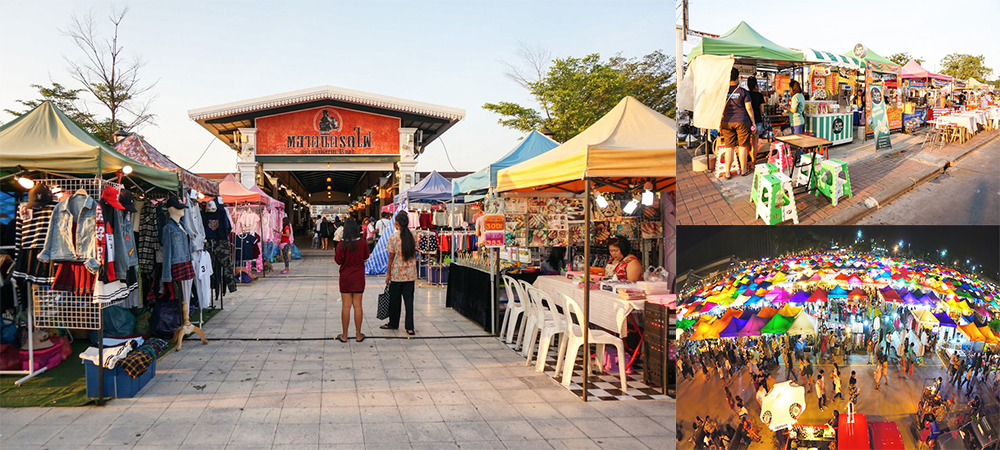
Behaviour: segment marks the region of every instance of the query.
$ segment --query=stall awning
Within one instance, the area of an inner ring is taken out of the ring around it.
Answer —
[[[925,78],[943,81],[952,81],[953,77],[945,75],[937,74],[931,72],[924,68],[914,60],[912,60],[902,67],[901,79],[925,79]]]
[[[687,56],[689,62],[696,56],[703,54],[724,56],[733,55],[739,58],[749,58],[776,61],[804,61],[802,53],[777,44],[764,37],[745,22],[739,24],[716,38],[705,37]]]
[[[251,203],[266,203],[266,201],[262,201],[262,197],[260,193],[252,191],[246,188],[236,180],[232,174],[226,176],[219,185],[219,194],[224,204]]]
[[[398,194],[395,198],[396,204],[403,201],[416,202],[446,202],[452,199],[452,184],[436,171],[432,171],[431,173],[417,184],[405,192]]]
[[[562,191],[583,192],[583,179],[595,177],[616,178],[672,178],[676,176],[675,156],[676,150],[676,125],[674,121],[644,105],[630,96],[621,100],[612,110],[588,128],[565,143],[539,156],[498,172],[497,187],[498,192],[515,191]]]
[[[512,150],[495,162],[483,169],[470,175],[452,180],[452,195],[469,194],[485,194],[489,188],[497,186],[497,179],[499,171],[543,154],[559,146],[559,143],[540,133],[533,130],[520,141]]]
[[[856,70],[860,68],[862,63],[858,58],[846,55],[841,55],[829,52],[808,48],[802,52],[806,61],[819,63]]]
[[[17,170],[18,165],[30,170],[56,173],[91,176],[110,174],[120,171],[124,166],[132,166],[133,172],[129,177],[142,180],[165,190],[174,191],[178,188],[178,177],[176,173],[150,167],[118,152],[105,143],[82,128],[49,101],[45,101],[31,111],[0,127],[0,168]]]
[[[249,189],[250,191],[258,193],[261,196],[262,202],[274,208],[284,209],[285,206],[283,202],[277,200],[267,194],[261,189],[256,185]]]
[[[866,49],[866,54],[863,60],[864,64],[862,67],[878,72],[883,73],[900,74],[903,67],[881,56],[870,49]],[[842,54],[846,56],[853,56],[853,51]]]
[[[114,145],[114,149],[120,153],[148,166],[172,172],[178,173],[184,187],[188,189],[194,189],[208,196],[218,196],[218,182],[204,178],[184,169],[154,147],[147,141],[136,133],[132,133]]]
[[[815,335],[818,322],[816,318],[803,311],[801,311],[795,318],[790,327],[788,328],[787,333],[793,335]]]

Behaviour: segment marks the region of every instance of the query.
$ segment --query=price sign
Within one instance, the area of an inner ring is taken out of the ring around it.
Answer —
[[[483,246],[489,248],[500,248],[504,247],[505,241],[505,235],[504,231],[485,231],[483,234]]]
[[[505,220],[503,215],[494,214],[490,214],[484,216],[484,231],[504,231],[505,227]]]

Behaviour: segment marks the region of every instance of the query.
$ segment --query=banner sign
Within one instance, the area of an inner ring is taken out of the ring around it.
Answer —
[[[914,89],[923,89],[927,87],[927,85],[926,81],[920,80],[909,80],[908,83],[909,88]]]
[[[916,128],[923,124],[926,120],[927,109],[917,109],[914,114],[903,114],[903,122],[910,128]]]
[[[871,83],[868,88],[868,93],[871,105],[872,127],[874,131],[876,143],[876,150],[891,148],[889,119],[886,108],[884,96],[884,88],[882,83]]]
[[[932,80],[933,87],[937,88],[941,88],[946,87],[951,83],[943,80],[933,79]]]
[[[889,123],[889,130],[897,130],[902,129],[903,117],[903,113],[901,108],[887,106],[886,110]]]
[[[256,118],[256,151],[257,155],[349,155],[398,154],[400,150],[399,136],[400,120],[397,118],[333,107],[321,107]]]
[[[737,69],[740,76],[746,77],[755,76],[756,74],[756,65],[738,64],[734,64],[733,67]]]
[[[484,218],[483,246],[490,248],[500,248],[505,246],[505,216],[497,214],[486,214]]]
[[[901,74],[901,66],[894,64],[888,64],[868,59],[866,62],[868,68],[873,71],[878,72],[892,74]]]

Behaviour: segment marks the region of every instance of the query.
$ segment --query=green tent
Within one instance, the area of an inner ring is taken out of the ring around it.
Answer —
[[[677,322],[677,329],[681,330],[685,330],[689,328],[694,325],[697,321],[696,319],[682,319]]]
[[[154,186],[171,191],[178,190],[178,178],[176,173],[157,169],[147,166],[117,152],[99,139],[87,132],[47,100],[31,111],[0,127],[0,168],[7,170],[17,170],[18,166],[31,170],[56,173],[91,176],[115,173],[127,165],[132,167],[133,171],[130,177],[145,181]]]
[[[776,44],[759,34],[745,22],[741,22],[740,24],[716,38],[705,37],[688,55],[688,61],[699,55],[704,54],[725,56],[731,54],[739,58],[748,58],[778,61],[792,61],[799,62],[804,61],[802,53]]]
[[[868,68],[866,62],[870,60],[883,64],[887,64],[899,68],[899,73],[903,68],[898,64],[881,56],[870,49],[867,49],[866,56],[862,60],[862,67]],[[844,55],[852,58],[856,58],[852,50],[843,54]]]
[[[786,333],[793,323],[796,318],[793,316],[785,316],[780,314],[775,316],[759,331],[763,334],[781,334]]]

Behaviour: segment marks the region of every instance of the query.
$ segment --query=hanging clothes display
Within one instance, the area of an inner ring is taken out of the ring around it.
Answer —
[[[42,285],[48,285],[52,283],[53,279],[50,263],[39,261],[38,255],[42,251],[54,208],[52,201],[52,194],[47,186],[38,183],[32,190],[31,201],[18,205],[15,229],[15,264],[13,270],[13,278],[23,280]],[[43,196],[36,201],[37,196]]]
[[[138,263],[140,270],[144,275],[153,273],[155,269],[155,264],[157,261],[157,254],[159,246],[159,239],[157,223],[157,206],[151,201],[146,201],[142,206],[139,221],[139,229],[137,245]]]

